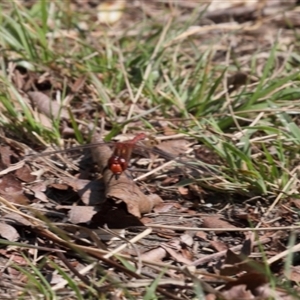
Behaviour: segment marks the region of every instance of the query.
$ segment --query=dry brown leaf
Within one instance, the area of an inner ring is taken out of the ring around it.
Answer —
[[[180,236],[180,241],[186,245],[190,247],[192,247],[192,246],[194,242],[194,241],[191,235],[187,234],[184,234]]]
[[[163,127],[163,134],[166,136],[170,136],[174,135],[178,133],[176,130],[177,129],[172,128],[167,126],[168,127]]]
[[[50,283],[52,285],[58,284],[64,282],[65,282],[65,277],[64,277],[61,275],[54,272],[51,275],[49,284]]]
[[[124,0],[117,0],[113,1],[103,1],[97,8],[98,13],[97,16],[100,23],[106,24],[110,24],[110,25],[118,21],[122,16],[126,5],[126,1]]]
[[[25,76],[22,74],[21,73],[18,69],[15,69],[14,72],[14,77],[13,75],[12,79],[18,90],[22,90],[24,86],[26,81],[25,82],[26,74]]]
[[[184,196],[189,195],[189,189],[187,187],[181,186],[182,187],[178,187],[178,191],[180,194],[180,195]]]
[[[171,242],[161,244],[161,248],[162,246],[168,253],[168,254],[178,262],[188,265],[190,265],[192,262],[191,258],[192,260],[193,255],[190,249],[181,241],[177,239],[174,239],[170,241]]]
[[[242,257],[228,249],[226,253],[225,261],[220,265],[217,266],[217,268],[220,267],[219,273],[222,275],[226,276],[230,276],[239,274],[240,272],[244,271],[244,265],[247,264],[244,257]]]
[[[241,255],[235,253],[229,249],[228,249],[226,254],[226,258],[225,259],[224,264],[230,265],[237,264],[242,262],[247,258],[240,256]]]
[[[243,246],[240,252],[240,254],[244,256],[244,257],[248,257],[252,253],[253,245],[253,240],[255,237],[256,236],[252,233],[250,233],[248,238],[243,242]]]
[[[0,250],[1,256],[3,256],[9,259],[10,262],[12,262],[18,266],[27,266],[28,264],[28,260],[24,258],[26,257],[21,256],[19,252],[20,252],[19,248],[16,249],[18,250],[14,250],[15,247],[14,247],[10,250],[2,249]],[[20,270],[16,270],[12,265],[12,267],[8,266],[12,264],[8,264],[7,271],[7,272],[12,280],[17,280],[19,281],[24,280],[24,272],[23,274]],[[12,297],[13,299],[17,299],[19,297]]]
[[[22,272],[18,270],[13,267],[8,266],[7,269],[8,275],[9,273],[10,278],[12,278],[17,281],[21,282],[27,280],[24,278],[24,274],[22,277]]]
[[[95,214],[99,211],[99,207],[91,206],[71,206],[68,214],[69,220],[71,223],[75,224],[86,223],[90,222]]]
[[[18,140],[12,139],[11,139],[7,137],[1,132],[0,133],[0,137],[1,141],[10,146],[15,151],[17,150],[19,152],[27,152],[33,150],[25,144],[17,141]],[[18,159],[18,157],[13,151],[13,156],[17,157]],[[20,162],[18,164],[22,162],[20,160]]]
[[[207,217],[203,217],[202,220],[202,227],[207,228],[236,228],[235,226],[226,221],[219,219],[222,217],[220,216],[209,216]],[[220,231],[220,232],[217,231],[214,233],[219,234],[224,233]]]
[[[224,288],[223,291],[228,291],[232,289],[232,288],[236,286],[245,285],[247,290],[251,291],[253,295],[258,293],[254,292],[260,287],[266,285],[264,284],[268,283],[268,278],[264,275],[260,273],[255,272],[251,272],[251,273],[244,274],[237,279],[238,280],[232,281],[227,283]]]
[[[43,125],[43,127],[44,127],[50,130],[54,129],[53,128],[53,123],[51,119],[53,119],[49,117],[42,113],[35,111],[34,110],[33,115],[35,120],[39,120],[37,121]]]
[[[48,199],[45,193],[39,191],[35,191],[34,195],[36,199],[40,200],[42,202],[48,202]]]
[[[0,178],[0,193],[13,193],[17,192],[22,191],[23,188],[21,182],[15,178],[16,177],[12,174],[6,174]]]
[[[1,162],[1,169],[2,169],[6,168],[10,166],[11,162],[10,155],[11,157],[12,152],[10,148],[11,147],[5,146],[0,146]]]
[[[245,220],[249,222],[250,223],[255,223],[259,221],[260,215],[260,214],[256,212],[251,210],[245,211],[237,210],[233,210],[232,215],[232,217],[242,220]]]
[[[207,233],[203,231],[199,231],[194,235],[200,239],[204,240],[205,241],[209,240],[207,238]]]
[[[246,0],[229,0],[222,2],[221,2],[218,0],[211,0],[208,9],[208,11],[222,10],[227,9],[233,7],[250,6],[254,6],[255,8],[255,4],[259,1],[257,0],[250,1]]]
[[[185,212],[190,215],[192,216],[197,214],[198,213],[194,210],[190,209],[185,209],[187,210],[183,209],[180,211]]]
[[[3,220],[7,223],[11,225],[24,226],[32,226],[32,223],[30,222],[25,218],[19,214],[15,213],[9,213],[3,216]]]
[[[62,124],[61,133],[64,138],[68,138],[76,136],[75,135],[75,130],[69,126],[69,125],[66,121],[62,121]]]
[[[24,266],[28,265],[28,260],[24,257],[20,255],[20,253],[12,248],[11,250],[1,249],[0,250],[0,254],[5,257],[9,259],[15,263],[19,266]]]
[[[58,118],[58,117],[67,119],[68,117],[68,111],[63,108],[56,101],[52,101],[48,96],[43,93],[36,91],[32,91],[34,92],[28,92],[28,94],[33,103],[41,113],[45,114],[47,117],[52,118]]]
[[[208,294],[205,296],[205,300],[216,300],[217,298],[218,297],[214,294]]]
[[[211,241],[210,243],[211,247],[215,249],[215,250],[219,252],[222,251],[226,250],[229,248],[221,241]]]
[[[186,265],[190,265],[192,262],[191,258],[192,258],[193,254],[192,256],[191,252],[186,249],[176,249],[176,250],[171,246],[168,245],[170,244],[162,244],[161,247],[163,247],[167,252],[170,256],[178,262],[182,263]]]
[[[153,219],[148,217],[143,217],[139,220],[145,225],[145,224],[149,224],[153,223]]]
[[[73,93],[77,93],[84,85],[86,81],[86,76],[82,76],[78,78],[77,78],[75,82],[74,83],[71,88],[72,92]]]
[[[177,183],[178,182],[178,178],[176,177],[166,177],[161,183],[162,186],[169,186]]]
[[[92,148],[93,159],[98,165],[101,171],[103,169],[103,179],[105,183],[106,188],[105,193],[107,199],[111,199],[117,203],[123,202],[126,204],[128,212],[137,217],[140,218],[142,213],[148,213],[152,211],[154,203],[151,197],[144,195],[137,185],[132,181],[132,179],[123,172],[118,179],[115,178],[107,167],[107,163],[112,154],[112,152],[108,146],[104,144],[100,146]],[[102,141],[99,135],[94,134],[92,139],[92,143],[98,143]]]
[[[96,205],[101,204],[105,201],[105,197],[103,187],[100,181],[98,180],[93,181],[81,179],[65,177],[60,178],[73,188],[78,194],[85,205]]]
[[[298,299],[298,297],[296,298],[294,297],[296,296],[287,294],[287,291],[281,290],[280,291],[275,289],[273,288],[275,287],[268,285],[270,284],[265,284],[256,288],[254,294],[256,295],[256,299],[269,299],[288,300],[294,300]],[[300,290],[298,289],[293,288],[293,292],[299,295]]]
[[[155,206],[153,210],[155,213],[163,213],[168,212],[173,206],[174,208],[174,203],[160,203],[156,205]]]
[[[300,199],[294,199],[290,202],[292,202],[296,208],[300,209]]]
[[[58,190],[68,190],[69,186],[68,184],[60,183],[52,183],[50,186]]]
[[[155,231],[157,235],[157,236],[162,237],[168,239],[170,239],[177,235],[173,230],[169,229],[166,229],[162,228],[160,229],[156,229]],[[153,223],[153,220],[152,221]]]
[[[152,203],[152,207],[155,208],[160,205],[163,205],[164,203],[161,197],[157,194],[150,194],[147,196],[150,202],[151,201]]]
[[[74,236],[79,237],[77,238],[84,239],[89,238],[93,240],[99,248],[107,250],[107,248],[101,241],[105,240],[106,241],[111,241],[112,239],[116,240],[120,240],[122,239],[120,238],[125,236],[125,231],[124,229],[120,230],[109,230],[109,233],[107,230],[99,228],[95,229],[93,229],[87,228],[85,224],[83,226],[72,224],[67,223],[63,224],[59,224],[59,228],[69,233]]]
[[[122,201],[126,204],[128,212],[137,217],[140,218],[142,214],[151,212],[153,208],[152,201],[145,195],[141,196],[142,192],[139,189],[135,184],[133,185],[131,180],[127,178],[125,174],[122,174],[118,181],[111,177],[111,180],[108,184],[106,190],[106,197],[117,202]],[[108,175],[111,176],[111,174]],[[104,172],[107,173],[109,172]]]
[[[10,225],[9,225],[5,223],[0,222],[0,236],[5,239],[12,242],[18,241],[20,237],[16,229]]]
[[[264,267],[263,263],[258,262],[250,259],[241,254],[237,254],[228,249],[227,251],[225,260],[220,270],[220,275],[226,276],[230,276],[240,274],[238,273],[244,272],[253,273],[263,269]]]
[[[248,300],[255,299],[255,296],[248,290],[247,289],[246,285],[236,285],[238,286],[234,286],[229,290],[225,291],[221,294],[226,298],[224,299],[237,300]]]
[[[156,148],[175,157],[180,156],[178,155],[183,154],[188,150],[187,146],[189,145],[189,141],[188,141],[185,139],[178,139],[174,140],[164,141],[154,147]]]
[[[300,27],[299,13],[300,12],[296,10],[294,11],[288,11],[283,14],[281,14],[277,16],[275,16],[274,21],[275,22],[281,27],[295,28]]]
[[[297,266],[290,266],[288,270],[285,270],[285,275],[288,279],[297,283],[300,283],[300,267],[299,265]]]
[[[10,192],[4,193],[5,192],[0,192],[0,195],[8,201],[14,203],[21,205],[28,205],[30,202],[28,198],[24,195],[23,191],[18,191],[14,192]]]
[[[22,185],[20,181],[16,179],[15,175],[11,173],[5,175],[0,178],[0,195],[1,195],[8,201],[22,205],[26,205],[29,203],[29,199],[24,195]]]
[[[31,182],[36,180],[36,176],[35,176],[31,174],[31,170],[28,165],[24,165],[24,166],[17,170],[16,169],[15,175],[21,180],[27,183]]]
[[[167,253],[167,252],[164,248],[160,247],[153,249],[142,254],[141,254],[140,258],[143,260],[152,261],[161,261],[166,257]]]
[[[39,182],[32,185],[31,184],[30,190],[35,193],[34,194],[36,198],[43,202],[48,202],[48,199],[45,193],[44,192],[46,191],[47,187],[47,185],[45,181],[43,182]]]
[[[11,165],[5,169],[4,168],[1,172],[0,170],[0,177],[14,171],[18,170],[18,169],[23,167],[25,165],[25,161],[23,160],[15,164]]]

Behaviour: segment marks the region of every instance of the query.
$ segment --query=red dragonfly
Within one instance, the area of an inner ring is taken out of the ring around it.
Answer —
[[[116,142],[108,143],[103,141],[71,148],[63,150],[58,150],[49,152],[45,152],[40,154],[34,155],[36,157],[45,156],[72,151],[95,147],[104,144],[113,145],[113,152],[107,163],[107,167],[112,173],[116,180],[121,174],[128,169],[129,163],[132,153],[135,148],[143,149],[143,152],[148,152],[150,151],[159,155],[169,160],[179,160],[180,163],[188,166],[189,168],[198,169],[198,171],[205,171],[211,173],[215,173],[212,168],[207,167],[202,164],[201,166],[189,163],[190,162],[184,162],[177,158],[172,156],[161,150],[140,145],[137,145],[138,142],[145,139],[147,137],[145,133],[141,133],[136,136],[133,139],[121,142]]]
[[[111,157],[109,158],[107,166],[113,174],[114,175],[117,180],[121,174],[128,168],[128,166],[132,153],[133,149],[137,142],[146,138],[146,136],[143,132],[137,135],[137,136],[130,140],[123,142],[118,142],[116,143]]]

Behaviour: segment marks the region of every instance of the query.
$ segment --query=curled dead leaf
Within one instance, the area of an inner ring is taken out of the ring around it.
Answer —
[[[0,235],[1,237],[13,242],[18,241],[20,237],[16,229],[10,225],[5,223],[0,222]]]
[[[36,91],[32,91],[34,92],[28,92],[28,95],[33,103],[37,108],[39,111],[45,115],[50,118],[58,118],[58,117],[67,119],[68,117],[68,112],[63,108],[56,101],[52,101],[48,96],[43,93]]]

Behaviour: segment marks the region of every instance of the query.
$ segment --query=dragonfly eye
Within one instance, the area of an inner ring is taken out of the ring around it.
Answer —
[[[128,168],[128,162],[126,161],[127,160],[121,157],[118,158],[118,162],[119,166],[123,169],[121,170],[124,171]]]

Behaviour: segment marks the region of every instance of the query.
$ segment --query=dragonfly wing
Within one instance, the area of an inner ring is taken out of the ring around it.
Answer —
[[[72,152],[81,151],[85,149],[95,148],[104,144],[111,147],[115,144],[111,142],[98,141],[100,142],[83,145],[76,146],[64,149],[60,149],[51,151],[48,151],[36,154],[29,154],[25,156],[29,157],[36,158],[43,156],[51,156],[51,155],[67,153]]]
[[[153,154],[163,158],[168,161],[174,161],[179,164],[192,170],[197,171],[197,174],[201,173],[202,174],[209,174],[211,175],[219,173],[217,170],[218,170],[219,166],[208,164],[200,160],[189,158],[186,157],[185,153],[181,150],[182,155],[175,155],[168,153],[165,151],[155,146],[155,147],[150,148],[140,144],[138,145],[137,145],[133,148],[133,152],[138,155],[149,158]],[[182,149],[182,147],[177,148],[175,152],[176,153],[178,153],[179,148]]]

